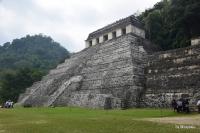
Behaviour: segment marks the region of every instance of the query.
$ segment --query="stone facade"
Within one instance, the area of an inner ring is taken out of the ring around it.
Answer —
[[[199,95],[200,89],[200,48],[199,44],[194,46],[190,46],[190,47],[173,50],[162,52],[158,52],[151,55],[149,55],[147,66],[145,71],[146,79],[146,91],[144,95],[144,102],[145,106],[154,106],[152,107],[159,106],[169,106],[173,98],[174,99],[185,98],[189,98],[191,103],[195,104],[198,98],[199,100],[200,96],[200,93]]]
[[[139,101],[138,96],[142,92],[144,84],[144,65],[146,58],[148,52],[152,52],[153,48],[147,40],[137,37],[133,34],[129,33],[129,34],[124,35],[95,46],[86,49],[78,53],[74,54],[71,58],[66,60],[65,63],[61,64],[55,69],[50,71],[50,73],[46,76],[39,82],[35,83],[32,87],[28,88],[25,93],[20,96],[18,103],[22,105],[41,106],[78,106],[96,108],[112,108],[131,107],[138,106]]]
[[[177,99],[181,97],[185,97],[190,98],[192,103],[195,103],[200,96],[200,45],[196,45],[185,48],[162,52],[159,53],[160,49],[145,39],[144,31],[141,23],[133,16],[123,19],[94,32],[89,35],[86,44],[87,44],[85,49],[73,55],[62,64],[58,65],[56,69],[51,70],[43,79],[27,89],[25,93],[21,95],[17,103],[24,106],[79,106],[84,107],[109,109],[114,108],[127,108],[143,106],[144,107],[154,107],[169,106],[171,101],[173,98]]]

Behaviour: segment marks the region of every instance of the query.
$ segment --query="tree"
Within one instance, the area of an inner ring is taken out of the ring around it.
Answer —
[[[3,48],[2,52],[0,52],[0,68],[3,69],[8,69],[6,68],[12,69],[16,69],[20,68],[24,66],[27,66],[31,68],[35,68],[40,69],[47,72],[49,70],[53,68],[62,60],[70,57],[70,53],[58,43],[54,41],[51,37],[46,36],[39,34],[41,35],[36,35],[32,36],[28,35],[27,36],[20,39],[15,39],[11,42],[13,43],[6,42],[0,50]]]
[[[58,43],[56,42],[50,37],[40,34],[38,35],[31,36],[29,35],[20,39],[14,39],[11,44],[9,41],[2,46],[0,44],[0,103],[10,99],[16,102],[19,96],[19,94],[24,92],[26,88],[32,85],[35,81],[39,81],[41,78],[43,76],[51,69],[55,67],[62,61],[65,59],[70,57],[70,53]]]
[[[192,37],[195,37],[200,36],[200,25],[199,27],[200,19],[200,1],[198,0],[161,0],[163,1],[157,3],[153,8],[147,10],[141,14],[138,18],[145,23],[146,37],[158,45],[164,50],[173,49],[183,47],[190,45],[190,41]]]
[[[26,88],[30,86],[36,81],[38,81],[42,79],[43,73],[41,71],[27,68],[22,68],[24,69],[21,69],[16,72],[11,72],[11,71],[4,74],[2,80],[0,84],[0,101],[4,102],[9,99],[14,101],[16,102],[20,94],[24,92]]]

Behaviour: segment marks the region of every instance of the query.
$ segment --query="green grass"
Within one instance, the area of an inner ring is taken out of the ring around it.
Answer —
[[[75,108],[17,108],[13,109],[0,109],[0,133],[61,133],[200,133],[200,128],[198,127],[194,129],[176,129],[174,124],[163,124],[139,120],[143,118],[162,117],[168,116],[169,117],[177,116],[177,114],[170,110],[142,109],[118,110],[98,110]]]

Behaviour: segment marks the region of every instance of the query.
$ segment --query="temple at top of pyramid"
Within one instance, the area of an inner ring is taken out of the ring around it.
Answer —
[[[102,28],[95,31],[89,34],[88,38],[86,40],[86,48],[89,47],[93,46],[97,44],[99,44],[109,40],[114,39],[123,35],[131,33],[136,35],[137,36],[144,38],[145,38],[145,32],[143,26],[143,24],[133,15],[130,16],[119,20]]]

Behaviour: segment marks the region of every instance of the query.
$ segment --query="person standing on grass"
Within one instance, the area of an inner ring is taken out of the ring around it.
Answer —
[[[5,108],[9,108],[9,101],[6,101],[4,105]]]
[[[173,99],[171,105],[174,110],[174,112],[177,111],[177,103],[175,99]]]
[[[186,100],[184,99],[182,99],[182,112],[186,112]]]
[[[198,112],[199,114],[200,112],[200,98],[197,102]]]
[[[189,105],[189,99],[186,99],[185,102],[185,112],[188,113],[190,112]]]
[[[180,112],[182,112],[182,100],[180,98],[177,102],[177,110],[178,114]]]

